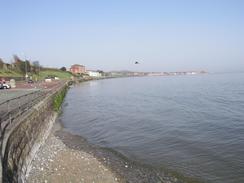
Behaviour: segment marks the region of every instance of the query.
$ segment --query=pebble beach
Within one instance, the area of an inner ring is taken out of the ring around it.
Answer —
[[[55,127],[44,144],[36,155],[31,165],[29,174],[27,176],[27,182],[30,183],[37,182],[35,183],[43,182],[47,183],[50,182],[54,183],[67,182],[93,182],[102,183],[106,182],[109,183],[124,182],[118,180],[115,175],[93,156],[85,152],[72,149],[66,146],[55,134],[56,129],[59,125],[55,123]]]
[[[150,182],[154,183],[181,183],[185,182],[163,171],[156,170],[146,166],[144,166],[128,160],[120,154],[109,150],[105,148],[98,147],[91,144],[81,137],[67,132],[62,126],[60,122],[56,122],[51,133],[44,144],[41,147],[32,161],[30,169],[26,177],[26,183],[38,183],[42,182],[47,183],[64,183],[68,182],[77,183],[136,183]]]

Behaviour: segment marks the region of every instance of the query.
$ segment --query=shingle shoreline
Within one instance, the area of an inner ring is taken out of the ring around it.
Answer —
[[[178,183],[183,182],[172,176],[164,173],[163,171],[159,171],[150,167],[142,166],[136,163],[126,159],[123,155],[105,148],[98,147],[89,143],[83,138],[77,135],[73,135],[62,128],[59,122],[56,122],[52,131],[45,144],[40,149],[33,161],[31,166],[31,170],[27,178],[27,182],[67,182],[94,182],[102,183],[127,182],[132,183],[147,182]]]

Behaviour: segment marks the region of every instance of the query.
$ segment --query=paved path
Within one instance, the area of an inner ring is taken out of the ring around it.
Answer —
[[[9,90],[0,90],[0,118],[6,113],[20,107],[29,102],[40,95],[40,90],[38,89],[11,89]],[[18,97],[20,97],[22,98],[18,98]],[[22,95],[23,97],[21,97]],[[16,99],[17,98],[19,99]]]
[[[0,104],[4,102],[13,98],[14,98],[30,93],[34,91],[37,91],[37,89],[11,89],[7,90],[0,90]]]
[[[54,82],[47,83],[43,82],[31,84],[23,82],[21,82],[17,83],[17,88],[13,89],[4,90],[0,90],[0,118],[6,113],[22,106],[27,103],[32,101],[34,99],[43,94],[43,92],[49,92],[49,91],[63,83],[63,81],[52,81]],[[13,100],[12,99],[20,97],[21,96],[25,96],[18,99]],[[5,102],[9,100],[11,100],[10,102]]]

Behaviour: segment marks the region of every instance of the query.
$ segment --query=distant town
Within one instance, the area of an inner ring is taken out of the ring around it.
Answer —
[[[28,80],[35,81],[44,80],[50,78],[62,79],[87,78],[92,78],[115,77],[126,77],[149,76],[167,76],[186,75],[190,75],[203,74],[208,73],[205,71],[190,71],[168,72],[148,72],[126,71],[125,70],[119,71],[105,71],[97,69],[93,70],[87,69],[86,66],[79,64],[74,64],[70,66],[70,68],[63,67],[59,68],[50,68],[44,67],[37,61],[24,60],[20,59],[17,55],[14,55],[11,63],[5,62],[0,58],[0,80],[7,80],[14,79],[18,81],[24,80]]]
[[[99,70],[87,70],[85,66],[83,65],[75,64],[71,66],[70,71],[71,72],[74,74],[79,74],[85,76],[87,75],[91,77],[98,77],[109,76],[113,77],[134,76],[164,76],[185,75],[189,75],[204,74],[208,72],[204,71],[189,71],[171,72],[144,72],[126,71],[114,71],[106,72]]]

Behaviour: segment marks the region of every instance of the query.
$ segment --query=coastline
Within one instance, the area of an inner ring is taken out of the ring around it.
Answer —
[[[54,183],[67,182],[97,182],[104,183],[102,182],[114,183],[119,182],[123,183],[123,181],[119,181],[119,179],[108,169],[104,166],[94,157],[90,154],[84,151],[80,151],[69,147],[64,144],[62,139],[59,138],[59,134],[63,129],[60,124],[57,120],[53,127],[51,132],[45,142],[41,147],[34,158],[31,164],[29,173],[26,178],[26,182],[46,182],[44,183],[50,182]]]
[[[131,183],[143,182],[162,183],[182,183],[186,182],[193,183],[199,183],[200,181],[193,178],[186,177],[179,173],[165,169],[153,167],[130,160],[120,153],[111,149],[97,146],[89,142],[81,136],[73,134],[64,128],[59,117],[58,116],[55,122],[48,137],[35,156],[31,164],[29,174],[27,175],[26,182],[94,182],[99,182],[103,183],[118,182],[122,183],[126,182]]]
[[[187,179],[176,175],[171,172],[167,172],[153,168],[148,165],[143,165],[139,163],[129,160],[121,154],[115,151],[109,149],[96,146],[90,143],[84,138],[80,136],[72,134],[65,129],[58,117],[49,136],[44,144],[37,153],[31,164],[30,171],[26,182],[80,182],[86,182],[117,183],[115,182],[124,183],[126,182],[131,183],[143,182],[172,183],[195,182],[199,182],[192,179]]]

